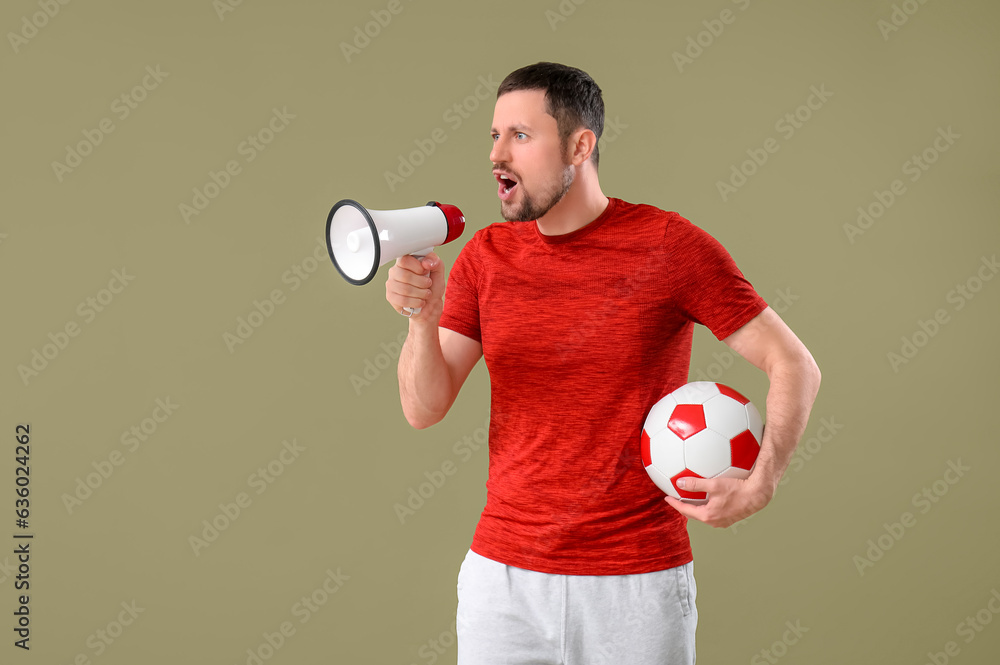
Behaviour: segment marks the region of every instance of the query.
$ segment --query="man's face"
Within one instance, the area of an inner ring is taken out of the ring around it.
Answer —
[[[494,174],[499,186],[498,195],[501,201],[501,213],[506,221],[528,221],[540,218],[561,200],[572,184],[575,172],[561,144],[556,119],[545,111],[545,92],[541,90],[520,90],[503,94],[496,102],[492,131],[494,144],[490,155]]]

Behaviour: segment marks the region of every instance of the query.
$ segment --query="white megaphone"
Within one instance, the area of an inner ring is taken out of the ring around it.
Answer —
[[[344,199],[335,204],[329,214],[327,222],[327,245],[332,260],[339,273],[351,284],[364,285],[372,280],[380,266],[407,254],[423,258],[436,246],[448,243],[460,236],[464,230],[465,219],[461,211],[455,206],[432,201],[424,206],[395,210],[369,210],[354,200]],[[406,309],[412,314],[418,313],[420,308]]]

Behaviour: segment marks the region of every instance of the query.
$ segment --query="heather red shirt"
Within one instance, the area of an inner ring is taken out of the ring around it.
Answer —
[[[491,381],[491,412],[487,498],[471,547],[481,555],[512,566],[549,573],[598,575],[644,573],[684,564],[693,560],[684,517],[662,501],[664,495],[647,476],[640,457],[640,435],[647,412],[661,397],[687,382],[694,323],[706,325],[719,340],[727,337],[767,307],[719,242],[677,213],[611,198],[607,210],[589,225],[563,236],[543,236],[534,222],[498,222],[478,231],[462,250],[450,272],[440,325],[481,342]]]

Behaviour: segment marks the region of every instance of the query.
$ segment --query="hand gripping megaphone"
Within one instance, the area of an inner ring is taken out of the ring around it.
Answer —
[[[436,246],[448,243],[460,236],[464,230],[465,218],[457,206],[432,201],[424,206],[394,210],[370,210],[353,200],[345,199],[336,203],[330,211],[326,225],[328,250],[336,269],[349,283],[360,286],[371,282],[380,266],[408,254],[422,259]],[[405,308],[412,314],[419,313],[419,308]]]

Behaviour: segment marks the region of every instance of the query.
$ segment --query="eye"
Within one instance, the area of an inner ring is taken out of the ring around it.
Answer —
[[[526,138],[526,134],[525,134],[522,132],[518,132],[515,136],[522,137]]]

